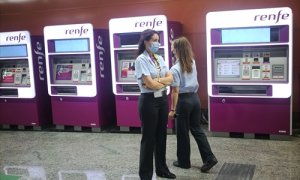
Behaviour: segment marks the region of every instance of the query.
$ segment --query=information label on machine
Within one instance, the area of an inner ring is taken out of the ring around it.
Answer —
[[[272,65],[272,78],[277,79],[283,79],[284,77],[284,65],[282,64],[274,64],[276,65]]]

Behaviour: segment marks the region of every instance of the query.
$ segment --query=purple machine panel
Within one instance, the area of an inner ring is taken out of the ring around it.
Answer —
[[[219,97],[210,97],[210,130],[214,132],[229,132],[250,133],[265,134],[290,135],[290,103],[290,98],[275,99],[271,98],[241,98]]]
[[[115,118],[114,98],[112,90],[111,81],[110,63],[109,42],[109,37],[108,30],[102,29],[94,30],[94,33],[96,69],[97,93],[96,97],[73,97],[53,96],[51,97],[52,105],[53,123],[56,125],[65,125],[87,127],[96,127],[98,128],[112,123]]]
[[[31,36],[33,68],[34,74],[35,82],[36,91],[35,89],[36,94],[35,98],[30,99],[10,98],[5,98],[1,99],[0,106],[0,111],[1,117],[0,124],[7,125],[12,125],[35,126],[45,126],[50,124],[51,120],[51,111],[50,98],[47,92],[47,83],[45,67],[45,61],[44,40],[42,36]]]
[[[130,127],[139,127],[142,125],[141,124],[138,111],[138,96],[133,96],[117,95],[115,96],[116,104],[117,122],[117,126]],[[168,21],[167,26],[168,24],[168,31],[169,47],[168,51],[169,55],[169,60],[168,60],[170,67],[171,67],[174,61],[174,57],[172,56],[171,49],[171,41],[182,34],[181,24],[177,22]],[[168,129],[173,129],[174,127],[174,122],[175,121],[172,120],[168,121]],[[162,42],[164,37],[160,37]],[[170,95],[169,97],[169,103],[170,101]],[[116,68],[116,72],[118,72],[117,70]],[[120,91],[122,91],[121,88]]]
[[[141,124],[138,111],[138,96],[117,96],[115,97],[116,101],[117,119],[117,126],[134,127],[140,127],[141,125]]]

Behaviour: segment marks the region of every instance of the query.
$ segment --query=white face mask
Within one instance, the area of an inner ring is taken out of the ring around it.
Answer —
[[[158,51],[160,44],[161,43],[156,42],[152,42],[149,48],[149,49],[152,53],[156,53]]]

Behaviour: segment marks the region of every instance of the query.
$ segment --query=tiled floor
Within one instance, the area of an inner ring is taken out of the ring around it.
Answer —
[[[128,133],[95,133],[73,132],[27,131],[0,131],[0,174],[11,174],[24,176],[20,179],[41,180],[100,180],[104,179],[111,180],[121,180],[138,179],[139,146],[141,135]],[[300,180],[300,137],[292,137],[290,141],[267,140],[236,138],[214,137],[209,136],[208,139],[214,152],[220,162],[208,173],[201,173],[199,168],[201,167],[202,163],[195,141],[191,137],[192,153],[192,168],[187,170],[175,167],[171,164],[176,158],[176,135],[168,135],[167,146],[167,162],[171,171],[177,175],[177,179],[182,180],[216,179],[224,163],[255,165],[253,179],[272,180],[284,180],[289,179],[296,180]]]

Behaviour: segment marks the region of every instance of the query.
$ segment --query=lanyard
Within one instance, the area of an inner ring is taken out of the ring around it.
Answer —
[[[150,58],[153,63],[154,64],[156,68],[160,70],[160,64],[158,60],[158,59],[155,54],[151,54],[153,55],[150,55]]]
[[[160,64],[158,60],[158,59],[155,54],[151,54],[153,55],[149,55],[151,60],[155,66],[158,71],[158,79],[160,77],[160,73],[161,69]]]

